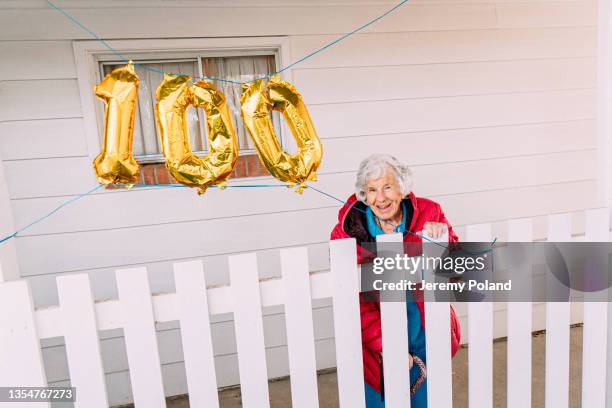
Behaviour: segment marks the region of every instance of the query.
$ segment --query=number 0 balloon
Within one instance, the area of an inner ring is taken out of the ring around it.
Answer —
[[[210,185],[225,185],[225,181],[231,174],[238,156],[238,148],[235,131],[224,95],[208,82],[200,81],[189,87],[191,77],[165,75],[163,81],[157,89],[156,115],[163,152],[169,172],[176,181],[187,186],[198,187],[198,193],[203,194]],[[197,157],[192,151],[190,143],[187,120],[187,110],[189,106],[205,108],[206,116],[206,123],[209,146],[209,153],[203,158]]]
[[[241,109],[243,121],[255,145],[259,158],[268,170],[275,178],[288,183],[298,185],[297,191],[301,193],[306,181],[316,181],[316,173],[322,158],[322,146],[302,97],[290,83],[281,80],[278,76],[273,76],[269,82],[267,91],[262,80],[243,85],[243,93],[241,97]],[[281,112],[291,131],[296,141],[298,152],[293,156],[283,151],[276,136],[270,115],[272,109]]]

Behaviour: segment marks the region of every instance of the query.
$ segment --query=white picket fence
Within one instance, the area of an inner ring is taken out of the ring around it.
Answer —
[[[312,308],[312,299],[332,298],[340,408],[364,408],[359,307],[358,303],[359,277],[353,240],[330,241],[330,271],[309,273],[306,247],[280,250],[282,277],[259,281],[256,254],[245,254],[229,257],[230,285],[207,288],[202,264],[199,260],[174,264],[176,293],[151,295],[146,268],[116,270],[119,299],[94,302],[88,276],[84,274],[57,277],[59,306],[35,310],[29,287],[25,279],[0,284],[0,386],[46,386],[40,345],[41,339],[64,335],[71,383],[77,390],[76,408],[109,407],[98,331],[120,328],[124,330],[132,391],[136,407],[165,407],[165,399],[155,326],[156,322],[180,321],[180,326],[190,407],[219,407],[210,326],[210,315],[233,312],[238,356],[242,404],[247,407],[269,407],[269,399],[262,315],[262,307],[281,305],[285,308],[292,403],[293,407],[318,408],[318,400]],[[491,407],[493,396],[492,376],[493,304],[472,302],[468,307],[469,381],[469,408]],[[606,368],[608,303],[584,303],[582,406],[591,408],[606,407]],[[388,407],[410,407],[405,304],[381,303],[386,399]],[[429,407],[452,408],[449,303],[427,301],[426,307]],[[568,408],[569,382],[569,345],[570,303],[548,303],[546,307],[546,408]],[[508,408],[531,407],[531,303],[508,303]],[[572,238],[569,214],[549,216],[548,241],[610,241],[607,209],[586,211],[586,235]],[[508,220],[508,241],[532,241],[532,219]],[[482,242],[491,239],[491,224],[468,226],[464,241]],[[50,406],[46,403],[30,403],[29,407]],[[398,236],[389,236],[384,239],[397,240]]]

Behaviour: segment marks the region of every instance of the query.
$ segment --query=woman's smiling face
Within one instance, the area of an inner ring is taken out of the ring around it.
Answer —
[[[380,219],[397,223],[401,221],[401,213],[400,208],[403,197],[399,183],[394,173],[391,169],[386,169],[384,173],[381,177],[374,179],[369,179],[366,184],[366,203],[372,210],[375,215]]]

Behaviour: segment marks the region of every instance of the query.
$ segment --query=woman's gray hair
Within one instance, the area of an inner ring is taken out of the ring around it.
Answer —
[[[373,154],[362,161],[358,168],[355,185],[355,193],[358,200],[365,202],[366,196],[366,186],[368,180],[374,179],[382,177],[387,169],[391,169],[394,173],[399,184],[402,195],[406,196],[412,191],[412,173],[409,167],[390,155],[384,154]]]

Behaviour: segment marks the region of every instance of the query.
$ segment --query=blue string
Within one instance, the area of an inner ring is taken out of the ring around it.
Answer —
[[[193,79],[203,79],[235,84],[239,85],[251,83],[263,79],[268,79],[275,75],[279,74],[339,43],[354,34],[359,32],[389,15],[409,1],[403,0],[388,10],[359,27],[341,36],[327,44],[297,60],[285,67],[273,73],[264,75],[256,78],[250,81],[243,82],[214,77],[205,76],[199,77],[193,77]],[[58,11],[83,30],[92,36],[114,54],[120,58],[125,63],[131,61],[114,48],[103,39],[75,18],[60,7],[56,5],[51,1],[47,0],[47,3],[54,9]],[[133,64],[136,66],[140,66],[142,69],[158,73],[176,76],[185,76],[185,74],[175,73],[168,73],[154,68],[139,64]]]
[[[10,239],[14,238],[17,234],[17,232],[15,232],[7,236],[0,240],[0,244],[4,243],[4,242],[9,240]]]
[[[1,244],[8,240],[17,236],[17,234],[23,231],[40,222],[49,217],[64,207],[90,194],[102,188],[102,185],[99,185],[85,193],[80,194],[61,204],[57,207],[45,215],[41,217],[21,228],[17,230],[13,233],[1,239],[0,240],[0,244]]]
[[[46,2],[54,9],[62,14],[80,28],[92,36],[121,60],[127,63],[130,60],[110,45],[104,39],[100,37],[77,19],[49,0]],[[175,76],[186,76],[183,74],[168,73],[142,64],[134,64],[134,66],[140,67],[144,70],[147,70],[153,72]],[[213,77],[200,77],[203,79],[207,79],[217,81],[228,82],[236,84],[242,84],[239,82]]]
[[[74,197],[61,204],[48,213],[14,232],[0,239],[0,244],[11,239],[16,237],[19,233],[44,220],[60,210],[64,207],[86,196],[87,196],[104,187],[103,185],[98,185],[90,190]],[[208,188],[218,188],[222,189],[231,188],[259,188],[282,187],[288,188],[292,186],[284,184],[249,184],[247,185],[231,185],[223,186],[213,185]],[[130,188],[134,187],[138,188],[142,187],[165,188],[187,188],[182,184],[133,184]],[[314,187],[307,185],[306,187],[330,198],[344,205],[348,204],[347,202]],[[407,230],[408,233],[435,244],[443,248],[447,249],[448,247],[425,236]],[[479,255],[483,253],[491,252],[497,238],[490,244],[491,248],[480,252],[473,253],[463,250],[471,255]],[[127,187],[131,186],[124,184],[117,184],[114,186]],[[366,213],[361,208],[353,207],[357,210]]]
[[[207,187],[210,188],[217,188],[221,189],[232,188],[256,188],[279,187],[286,187],[284,188],[292,187],[285,184],[249,184],[247,185],[229,185],[225,186],[213,185]],[[124,184],[114,184],[114,186],[121,187],[126,187],[130,188],[129,186],[140,188],[143,187],[166,188],[185,188],[190,187],[182,184],[136,184],[132,185]]]
[[[277,72],[273,74],[269,74],[269,76],[281,73],[290,68],[333,46],[337,44],[352,35],[364,29],[380,20],[388,15],[392,13],[409,1],[407,0],[403,0],[379,16],[373,19],[361,26],[345,34],[338,38],[298,60],[283,68]]]
[[[84,193],[78,195],[61,204],[50,212],[12,233],[0,239],[0,244],[4,243],[4,242],[16,237],[21,232],[40,222],[49,217],[64,207],[104,187],[103,185],[99,185]],[[230,185],[223,187],[216,185],[211,186],[208,188],[218,188],[222,189],[229,188],[253,188],[286,187],[290,187],[285,184],[250,184],[248,185]],[[166,188],[186,188],[187,186],[180,184],[136,184],[131,187],[143,187]],[[130,186],[125,184],[116,184],[113,186],[125,187]]]
[[[47,3],[53,8],[62,14],[66,17],[76,25],[88,33],[112,52],[119,57],[122,61],[128,61],[128,59],[124,57],[121,53],[116,50],[111,46],[104,40],[86,26],[81,23],[74,17],[52,2],[47,0]]]

